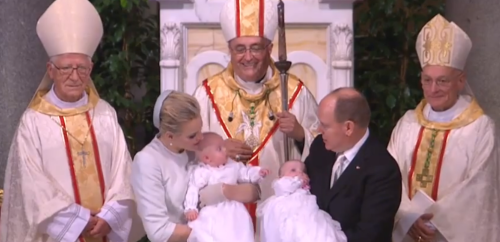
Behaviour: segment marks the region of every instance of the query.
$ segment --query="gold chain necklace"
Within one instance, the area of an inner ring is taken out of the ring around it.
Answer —
[[[84,138],[83,142],[82,142],[74,135],[70,132],[59,122],[54,119],[54,117],[51,117],[51,118],[57,125],[61,127],[62,130],[68,134],[77,142],[81,145],[80,151],[76,154],[79,156],[82,156],[83,161],[83,165],[85,168],[86,164],[86,156],[90,154],[89,152],[85,151],[84,146],[90,134],[93,124],[93,120],[95,112],[95,110],[92,111],[92,116],[90,120],[91,121],[87,132]]]

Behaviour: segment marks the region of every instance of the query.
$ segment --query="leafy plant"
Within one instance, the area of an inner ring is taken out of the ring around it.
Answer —
[[[150,14],[150,8],[147,0],[90,0],[100,13],[104,26],[104,36],[95,56],[94,62],[93,79],[102,98],[110,103],[117,111],[119,121],[124,131],[130,152],[134,155],[141,147],[142,140],[137,138],[142,134],[154,131],[151,122],[152,111],[155,100],[159,93],[159,82],[160,78],[159,61],[160,50],[159,41],[158,14]]]
[[[355,4],[355,86],[365,94],[370,104],[372,111],[372,123],[370,129],[381,139],[387,142],[390,138],[392,130],[401,116],[409,109],[414,109],[422,97],[420,82],[420,73],[421,69],[415,49],[415,43],[418,33],[425,24],[438,13],[443,14],[444,10],[444,0],[367,0]]]

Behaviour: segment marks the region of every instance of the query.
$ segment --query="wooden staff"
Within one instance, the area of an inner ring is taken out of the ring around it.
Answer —
[[[292,63],[287,60],[286,41],[285,33],[284,6],[284,1],[280,0],[277,6],[278,16],[278,36],[279,34],[278,50],[279,60],[275,62],[275,67],[279,70],[280,74],[281,87],[281,91],[282,111],[287,113],[289,108],[288,105],[288,72],[290,68]],[[284,134],[284,152],[286,162],[290,159],[290,145],[289,138]]]

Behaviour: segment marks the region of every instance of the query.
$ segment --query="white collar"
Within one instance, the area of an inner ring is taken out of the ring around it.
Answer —
[[[49,102],[61,109],[78,108],[83,106],[87,104],[88,102],[88,96],[86,92],[85,91],[83,97],[79,100],[75,102],[66,102],[60,99],[56,94],[54,90],[54,85],[52,85],[52,87],[48,93],[45,96]]]
[[[440,111],[440,112],[432,110],[431,106],[428,103],[424,108],[423,113],[425,118],[432,122],[449,122],[451,121],[460,115],[469,105],[472,100],[471,96],[467,96],[461,95],[457,100],[457,102],[450,108],[444,111]]]
[[[363,137],[350,149],[342,153],[349,162],[352,161],[357,154],[362,145],[364,144],[367,139],[369,135],[369,129],[367,129]]]
[[[271,67],[268,67],[268,69],[262,81],[258,82],[247,82],[241,79],[239,76],[235,75],[235,79],[236,81],[247,93],[252,94],[256,94],[260,93],[265,82],[271,78],[273,74],[273,71]]]

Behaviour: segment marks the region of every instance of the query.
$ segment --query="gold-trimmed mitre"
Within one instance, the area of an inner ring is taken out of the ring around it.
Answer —
[[[37,33],[49,57],[55,56],[68,53],[78,53],[87,55],[92,57],[99,44],[103,34],[103,25],[100,17],[94,6],[87,0],[55,0],[40,18],[37,24]]]
[[[37,34],[49,57],[53,57],[59,55],[72,53],[83,54],[92,57],[100,43],[103,33],[103,25],[98,12],[89,0],[55,0],[39,19],[36,30]],[[36,91],[47,89],[52,85],[52,81],[46,73]],[[92,80],[89,85],[96,92]]]
[[[466,33],[453,22],[449,22],[442,16],[438,14],[423,27],[417,38],[416,45],[416,49],[419,59],[422,68],[428,65],[433,65],[450,67],[461,70],[464,70],[466,62],[472,46],[472,41]]]
[[[278,26],[277,6],[277,2],[270,0],[227,0],[222,9],[220,15],[220,21],[222,32],[227,42],[237,37],[252,36],[264,37],[265,38],[272,41]]]

